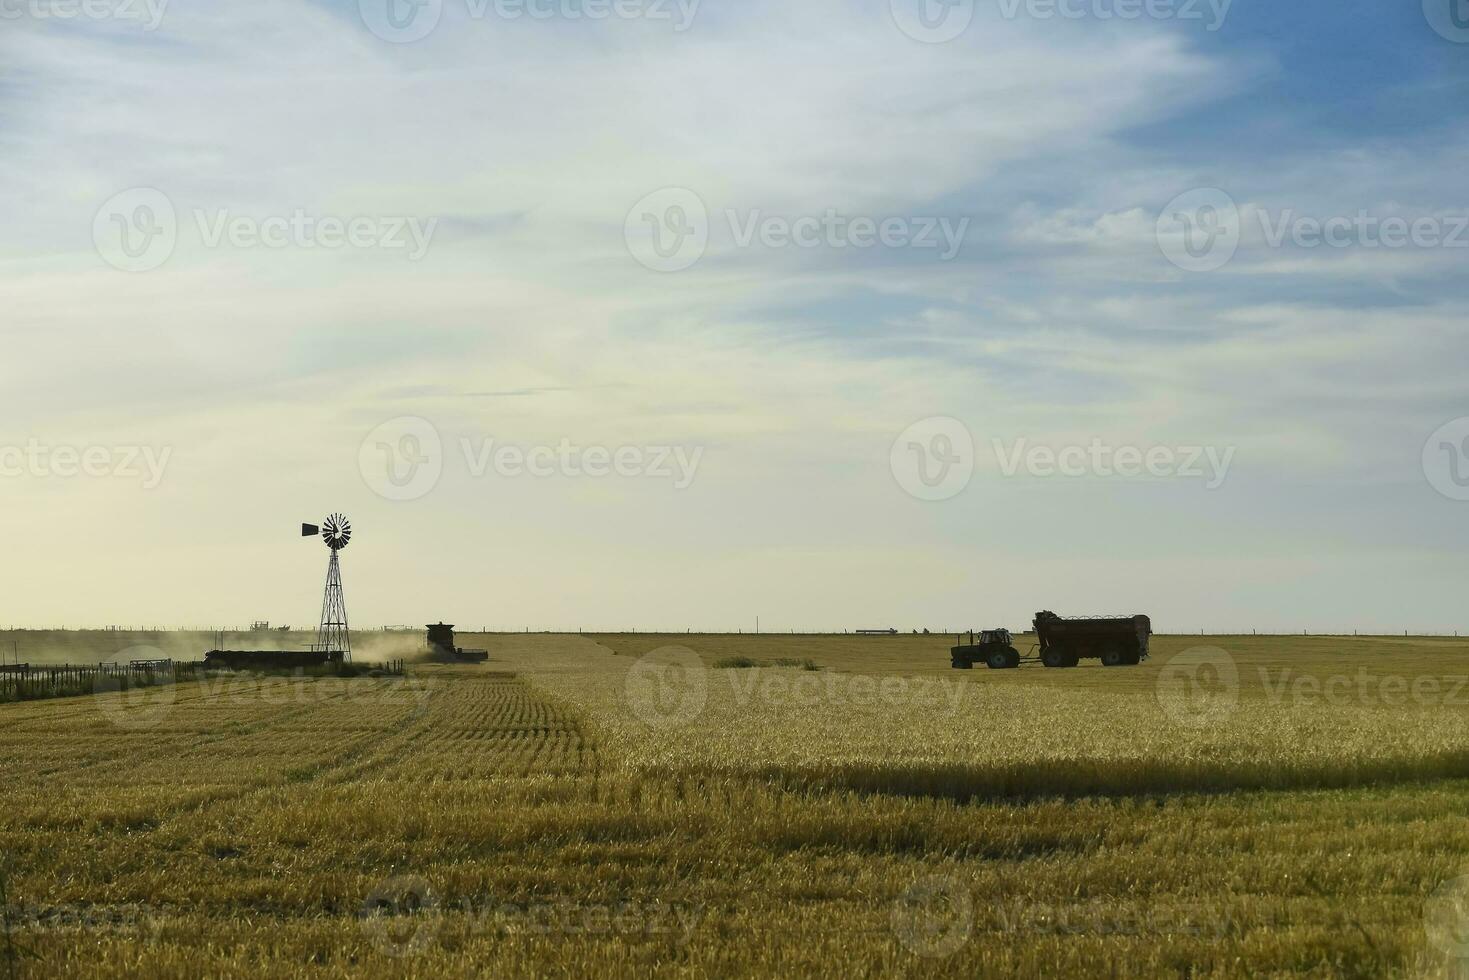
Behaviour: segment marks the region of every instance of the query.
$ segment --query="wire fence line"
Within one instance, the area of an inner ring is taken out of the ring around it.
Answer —
[[[228,668],[205,661],[185,662],[158,661],[127,664],[59,665],[19,663],[0,666],[0,703],[92,695],[202,680],[208,675],[226,672]],[[405,676],[406,664],[401,658],[354,665],[327,665],[317,669],[265,670],[258,672],[304,677],[327,676]],[[256,673],[247,669],[239,673]]]
[[[156,686],[198,679],[203,674],[203,663],[165,663],[160,664],[34,665],[27,663],[0,666],[0,701],[23,701],[75,696]]]

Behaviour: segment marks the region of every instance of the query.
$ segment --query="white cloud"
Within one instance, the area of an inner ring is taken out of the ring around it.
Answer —
[[[1087,35],[1023,22],[985,23],[952,45],[919,45],[896,32],[884,5],[754,3],[705,12],[684,35],[650,24],[455,23],[415,46],[383,45],[339,9],[281,0],[247,5],[173,5],[155,36],[20,24],[0,41],[12,79],[0,91],[0,177],[13,192],[0,202],[0,338],[8,345],[0,375],[14,432],[154,432],[178,448],[169,506],[191,521],[242,507],[349,506],[438,535],[514,502],[519,545],[550,538],[526,608],[549,620],[562,614],[553,577],[578,557],[577,513],[602,514],[607,547],[639,547],[668,512],[687,521],[666,577],[744,547],[780,554],[817,519],[888,523],[922,547],[955,531],[891,498],[885,444],[916,417],[955,413],[987,432],[1066,438],[1095,434],[1241,441],[1243,472],[1361,472],[1446,396],[1461,309],[1341,316],[1338,308],[1273,294],[1263,280],[1394,278],[1446,270],[1417,256],[1306,258],[1245,248],[1229,270],[1204,280],[1181,275],[1156,253],[1153,208],[1214,176],[1152,161],[1125,143],[1124,133],[1231,91],[1258,66],[1201,54],[1186,35],[1146,25]],[[385,417],[427,413],[448,431],[542,440],[681,440],[711,447],[707,483],[675,507],[618,489],[481,488],[453,480],[419,510],[380,511],[355,474],[356,440]],[[974,215],[972,238],[959,261],[742,250],[717,235],[706,258],[684,274],[654,275],[631,260],[621,235],[628,207],[668,184],[695,188],[711,208],[781,214]],[[373,253],[208,249],[189,231],[196,208],[262,217],[300,209],[316,214],[439,216],[440,230],[423,262]],[[94,212],[112,193],[135,184],[164,189],[185,219],[177,252],[160,271],[127,276],[102,265],[89,242]],[[1303,203],[1340,208],[1403,160],[1394,153],[1342,163],[1335,197],[1307,198],[1310,170],[1277,176]],[[1424,397],[1355,445],[1343,432],[1342,385],[1374,398]],[[170,581],[217,616],[245,618],[214,591],[263,604],[300,598],[280,583],[254,584]],[[411,619],[383,570],[374,587],[384,621]],[[1240,201],[1265,201],[1262,173],[1238,173]],[[158,498],[90,505],[159,518]],[[147,601],[147,582],[120,582],[115,607]],[[24,531],[11,542],[23,556],[50,548],[46,535]],[[970,532],[988,515],[955,506],[945,519]],[[772,569],[770,589],[798,589],[803,572]],[[521,389],[556,389],[514,399],[465,396]],[[471,557],[449,556],[444,574],[477,567]],[[59,505],[30,496],[38,516]],[[1416,192],[1413,207],[1444,204]]]

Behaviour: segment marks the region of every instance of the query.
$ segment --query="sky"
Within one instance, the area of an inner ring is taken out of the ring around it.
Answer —
[[[341,565],[354,626],[450,622],[489,629],[686,630],[1024,627],[1034,612],[1151,614],[1158,631],[1469,631],[1469,193],[1469,10],[1463,0],[802,0],[258,0],[0,0],[0,626],[239,626],[254,620],[313,626],[329,553],[297,528],[341,511],[355,528]]]

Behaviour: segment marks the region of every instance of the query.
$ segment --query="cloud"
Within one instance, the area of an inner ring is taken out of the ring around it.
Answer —
[[[678,442],[710,446],[700,506],[672,510],[625,487],[499,488],[524,524],[556,539],[577,514],[602,514],[611,543],[676,511],[689,531],[666,575],[745,545],[790,555],[783,537],[885,522],[921,547],[982,530],[993,517],[977,506],[924,518],[893,499],[884,460],[891,438],[918,417],[955,414],[982,432],[1055,439],[1122,438],[1239,444],[1241,479],[1413,478],[1413,438],[1454,413],[1465,296],[1450,253],[1330,253],[1266,248],[1251,234],[1225,270],[1199,276],[1169,265],[1154,240],[1158,209],[1190,187],[1223,186],[1245,207],[1353,214],[1360,208],[1442,211],[1466,143],[1455,130],[1335,152],[1225,155],[1197,133],[1263,74],[1257,51],[1209,45],[1172,25],[1140,22],[1080,30],[986,17],[951,44],[920,44],[897,31],[885,3],[707,3],[683,34],[657,23],[476,20],[451,2],[438,32],[414,45],[386,45],[363,28],[352,5],[273,0],[249,5],[172,5],[156,33],[109,25],[7,24],[0,141],[0,302],[1,380],[14,433],[142,433],[177,446],[173,506],[201,519],[210,509],[259,506],[265,474],[315,499],[364,493],[352,463],[361,437],[388,416],[430,415],[448,436],[493,434],[522,441]],[[914,250],[739,247],[725,216],[817,217],[831,210],[849,218],[940,216],[969,222],[963,250],[948,263]],[[383,250],[207,247],[197,217],[295,215],[440,218],[422,261]],[[162,189],[180,214],[178,245],[162,269],[128,276],[104,265],[90,238],[98,206],[132,185]],[[714,224],[707,255],[684,273],[657,274],[636,263],[622,234],[629,207],[669,185],[696,191]],[[450,474],[439,497],[409,518],[424,535],[484,517],[491,494]],[[577,559],[574,534],[550,546],[545,575]],[[1099,496],[1075,505],[1102,522],[1113,504]],[[1160,147],[1160,133],[1183,121],[1192,134]],[[1284,507],[1259,511],[1262,526],[1283,526]],[[1037,521],[1047,512],[1033,499],[1014,504]],[[274,485],[267,500],[286,509],[291,494]],[[410,620],[412,610],[389,607],[382,620]]]

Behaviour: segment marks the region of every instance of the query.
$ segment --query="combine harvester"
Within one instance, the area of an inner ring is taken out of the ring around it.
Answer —
[[[488,661],[488,651],[466,649],[457,647],[453,625],[441,623],[427,625],[427,644],[431,652],[431,662],[443,663],[481,664]]]
[[[1152,634],[1150,618],[1145,615],[1118,617],[1088,617],[1066,618],[1049,611],[1036,613],[1034,624],[1040,652],[1039,658],[1023,658],[1015,648],[1012,634],[1006,628],[968,634],[968,644],[961,635],[951,650],[951,666],[956,669],[970,669],[977,663],[984,663],[991,669],[1014,669],[1024,662],[1039,662],[1050,668],[1076,667],[1081,659],[1098,659],[1106,666],[1137,665],[1148,658],[1149,639]]]

